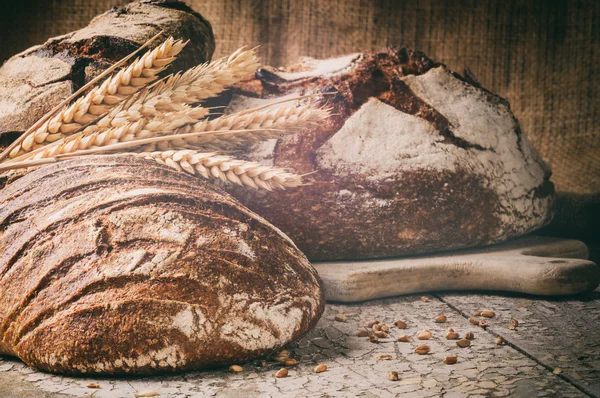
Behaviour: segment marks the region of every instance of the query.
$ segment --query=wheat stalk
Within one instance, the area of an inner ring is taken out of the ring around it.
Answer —
[[[308,105],[272,107],[291,100],[289,99],[210,120],[206,119],[208,109],[191,105],[214,96],[258,68],[258,60],[254,51],[238,50],[228,58],[201,65],[181,74],[174,75],[148,86],[186,44],[169,39],[156,49],[137,60],[129,67],[108,78],[105,82],[71,105],[61,109],[55,109],[52,114],[35,123],[24,139],[19,141],[10,152],[11,159],[0,166],[0,171],[32,168],[72,158],[110,152],[121,152],[133,156],[147,158],[191,174],[250,187],[269,190],[284,189],[303,185],[302,176],[279,169],[213,152],[207,152],[207,147],[222,149],[260,140],[275,138],[313,126],[329,116],[329,110],[312,108]],[[165,150],[156,151],[157,147]]]
[[[14,158],[37,147],[41,144],[53,142],[80,130],[85,126],[95,121],[125,99],[158,78],[157,74],[162,71],[174,60],[176,55],[182,50],[186,43],[169,38],[159,46],[134,61],[131,65],[108,78],[100,86],[93,89],[86,95],[80,98],[72,104],[64,108],[53,117],[47,121],[25,138],[20,145],[15,146],[8,156]]]
[[[219,136],[223,133],[207,134],[186,139],[182,145],[198,147],[209,144],[220,149],[227,149],[247,143],[279,137],[285,134],[292,134],[304,129],[311,127],[329,117],[329,110],[321,108],[314,108],[309,105],[302,105],[298,106],[284,106],[274,109],[237,113],[220,117],[212,120],[203,120],[197,123],[179,128],[175,133],[182,134],[196,132],[204,132],[249,129],[250,131],[227,135],[226,140],[220,141]]]
[[[242,186],[268,190],[292,188],[303,185],[301,176],[290,173],[282,169],[265,166],[258,163],[235,159],[230,156],[213,153],[204,153],[192,150],[172,151],[162,151],[139,153],[132,155],[154,160],[160,163],[181,171],[194,175],[198,175],[206,179],[217,179]]]
[[[61,159],[106,152],[111,152],[134,148],[134,150],[140,152],[137,148],[155,143],[168,142],[177,142],[189,138],[203,135],[219,133],[225,135],[234,135],[243,132],[248,132],[248,130],[232,130],[230,131],[204,132],[159,136],[135,139],[128,142],[121,142],[104,146],[95,147],[90,149],[77,151],[72,153],[68,153],[55,156]],[[0,171],[4,169],[10,169],[11,162],[4,167],[0,164]],[[144,152],[148,152],[145,149]]]
[[[0,163],[0,172],[25,168],[30,168],[82,156],[94,155],[102,153],[115,153],[126,149],[141,152],[149,152],[145,150],[141,151],[138,149],[155,143],[176,141],[201,135],[219,133],[226,135],[239,133],[243,130],[232,130],[230,131],[189,133],[185,134],[170,135],[154,137],[136,138],[126,142],[121,142],[113,143],[103,146],[92,146],[91,148],[78,150],[55,155],[51,157],[36,159],[29,159],[21,161],[12,160],[8,162]]]

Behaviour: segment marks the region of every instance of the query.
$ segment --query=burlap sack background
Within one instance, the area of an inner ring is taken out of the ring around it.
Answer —
[[[560,201],[568,209],[559,215],[555,229],[566,230],[567,223],[573,235],[596,234],[600,193],[600,0],[569,1],[517,0],[469,1],[403,0],[186,0],[189,4],[211,21],[217,40],[217,56],[225,55],[241,46],[261,46],[259,51],[266,64],[284,65],[303,55],[323,57],[392,45],[400,45],[423,50],[431,57],[462,73],[467,66],[483,86],[508,99],[524,130],[543,157],[552,166],[556,188],[565,194]],[[0,6],[0,62],[32,45],[44,42],[47,38],[80,28],[96,15],[112,7],[126,4],[129,0],[4,0]],[[578,204],[574,209],[569,206],[574,202]]]

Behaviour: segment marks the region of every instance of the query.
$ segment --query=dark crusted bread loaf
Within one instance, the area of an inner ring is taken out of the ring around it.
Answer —
[[[41,168],[0,190],[0,354],[16,355],[29,365],[48,371],[75,374],[141,374],[199,368],[242,361],[267,353],[297,339],[314,326],[324,309],[324,297],[315,270],[287,236],[223,192],[198,179],[145,160],[123,157],[107,156],[74,160]]]
[[[31,48],[10,58],[0,69],[0,149],[7,145],[47,112],[102,71],[129,54],[160,31],[164,32],[150,47],[156,46],[170,36],[177,39],[190,40],[175,62],[169,67],[168,72],[176,72],[210,60],[215,48],[214,37],[210,23],[184,3],[176,0],[145,0],[132,3],[120,8],[115,7],[94,19],[83,29],[50,39],[46,43]]]
[[[553,185],[549,180],[550,172],[522,132],[506,101],[429,59],[422,53],[402,48],[390,48],[377,52],[351,55],[329,60],[309,59],[285,69],[265,68],[257,73],[256,78],[239,84],[228,106],[229,112],[263,105],[293,96],[326,92],[335,96],[326,96],[322,103],[332,107],[333,117],[317,129],[255,145],[249,149],[247,158],[280,167],[289,167],[300,173],[313,173],[314,184],[291,191],[268,194],[231,187],[225,188],[248,206],[287,233],[311,260],[370,258],[421,253],[495,243],[535,230],[550,221]]]

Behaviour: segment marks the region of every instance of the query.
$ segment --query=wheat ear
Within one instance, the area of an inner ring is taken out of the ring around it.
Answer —
[[[193,104],[215,96],[222,92],[225,88],[234,84],[243,78],[255,72],[260,65],[255,50],[246,50],[240,48],[226,59],[220,59],[207,64],[201,64],[182,73],[177,74],[157,83],[151,88],[150,97],[158,97],[165,102]]]
[[[196,147],[208,144],[221,149],[227,149],[247,143],[279,137],[286,134],[291,134],[316,125],[329,117],[329,110],[321,108],[314,108],[308,105],[284,106],[275,109],[237,113],[210,120],[203,120],[197,123],[179,128],[174,134],[231,130],[240,130],[249,129],[250,131],[227,135],[225,140],[219,140],[222,133],[208,134],[185,139],[185,145]]]
[[[182,50],[186,43],[169,38],[159,46],[134,61],[131,65],[108,78],[100,86],[93,89],[87,94],[65,108],[25,138],[21,144],[17,146],[8,155],[13,158],[30,151],[40,144],[53,142],[80,130],[85,126],[93,122],[128,97],[158,78],[157,74],[162,71],[174,60],[176,55]]]
[[[181,150],[179,151],[162,151],[141,153],[133,155],[150,159],[187,173],[201,176],[207,179],[217,179],[238,185],[269,190],[291,188],[303,185],[301,176],[287,172],[281,169],[264,166],[258,163],[235,159],[229,156],[212,153],[203,153],[191,150]]]
[[[85,133],[91,133],[106,128],[122,126],[124,123],[137,121],[145,117],[159,117],[165,113],[183,110],[185,105],[194,104],[218,94],[228,85],[234,84],[242,78],[256,71],[260,64],[254,50],[246,50],[240,49],[226,60],[219,60],[209,64],[202,64],[183,73],[173,75],[140,92],[109,112],[96,123],[85,128]]]
[[[163,151],[173,149],[213,149],[217,150],[230,148],[250,142],[281,137],[282,135],[295,133],[325,119],[330,114],[324,109],[315,109],[303,104],[303,106],[280,107],[280,108],[226,116],[209,121],[196,122],[206,116],[209,111],[205,108],[187,108],[186,110],[168,113],[154,119],[139,118],[134,122],[127,122],[117,127],[89,132],[85,130],[60,141],[37,149],[15,160],[40,159],[113,144],[162,135],[176,135],[192,133],[207,133],[191,137],[154,143],[144,147],[143,150],[147,152],[158,150]],[[239,130],[238,132],[229,133],[233,130]]]
[[[243,78],[255,72],[260,65],[259,60],[256,54],[255,50],[245,50],[242,47],[225,59],[218,60],[209,64],[208,66],[190,70],[188,75],[183,74],[181,80],[178,84],[180,92],[186,95],[181,99],[189,103],[195,103],[216,96],[229,86],[233,85]]]
[[[189,108],[183,111],[166,113],[159,118],[150,119],[142,118],[134,122],[129,122],[118,127],[114,127],[89,133],[83,132],[77,133],[54,143],[39,148],[15,160],[35,160],[73,153],[78,151],[107,146],[139,139],[154,137],[163,134],[167,134],[186,124],[193,123],[207,115],[208,109],[199,107],[197,108]]]

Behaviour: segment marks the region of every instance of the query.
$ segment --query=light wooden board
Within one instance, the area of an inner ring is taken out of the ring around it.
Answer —
[[[326,298],[330,301],[353,302],[413,293],[433,291],[467,291],[471,290],[502,291],[541,295],[568,295],[594,290],[600,283],[600,267],[587,259],[588,251],[584,243],[574,240],[529,236],[486,248],[460,251],[435,255],[362,261],[325,262],[314,264],[324,283]]]

